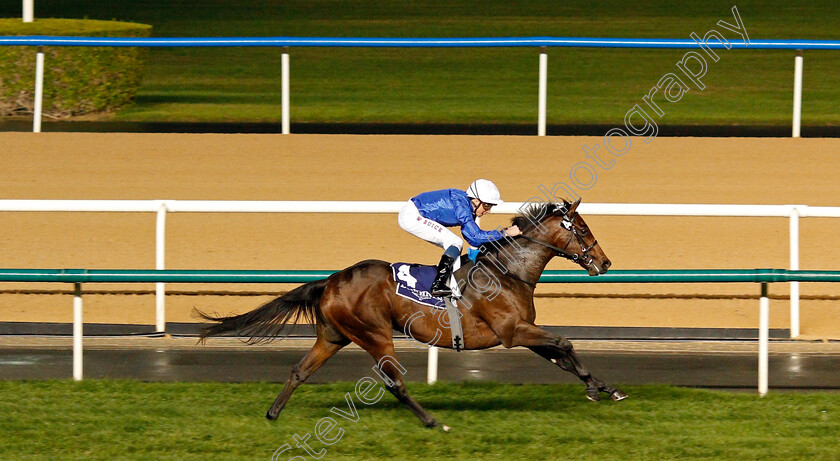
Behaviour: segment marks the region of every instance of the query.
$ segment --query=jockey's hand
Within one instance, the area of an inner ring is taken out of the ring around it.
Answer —
[[[517,236],[521,234],[521,231],[517,225],[513,225],[505,229],[505,232],[507,236],[513,237]]]

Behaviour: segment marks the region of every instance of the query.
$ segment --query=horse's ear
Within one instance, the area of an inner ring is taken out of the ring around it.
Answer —
[[[569,209],[568,214],[570,214],[574,213],[581,202],[581,198],[578,198],[571,206]]]

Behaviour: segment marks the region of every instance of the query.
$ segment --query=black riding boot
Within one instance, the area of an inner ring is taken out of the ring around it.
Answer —
[[[452,296],[452,290],[446,285],[451,275],[454,262],[454,258],[444,254],[441,259],[437,267],[437,275],[432,285],[430,292],[432,296],[440,297],[445,296]]]

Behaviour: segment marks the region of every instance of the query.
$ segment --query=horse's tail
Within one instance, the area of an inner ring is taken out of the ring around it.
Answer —
[[[323,279],[305,284],[249,312],[238,315],[227,316],[209,315],[194,308],[194,313],[199,317],[217,323],[203,328],[198,340],[202,342],[207,338],[229,332],[235,332],[241,336],[250,336],[249,343],[269,342],[281,336],[286,326],[297,323],[301,318],[314,325],[320,313],[319,303],[328,279]]]

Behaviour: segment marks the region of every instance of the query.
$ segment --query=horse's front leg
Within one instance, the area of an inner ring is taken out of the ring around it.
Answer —
[[[566,338],[558,337],[559,342],[558,346],[528,346],[531,350],[555,364],[564,370],[573,373],[586,384],[586,396],[589,400],[596,401],[600,401],[600,392],[604,392],[610,395],[613,400],[618,401],[622,400],[627,397],[627,394],[615,387],[608,385],[601,380],[592,376],[585,367],[581,364],[575,351],[572,345]]]
[[[527,347],[566,371],[573,373],[586,384],[586,397],[591,400],[596,401],[600,400],[600,392],[606,392],[614,401],[620,401],[627,397],[626,393],[615,387],[609,385],[592,375],[580,361],[570,341],[563,337],[555,336],[544,330],[534,325],[521,322],[512,331],[510,337],[502,340],[506,347],[520,346]]]

